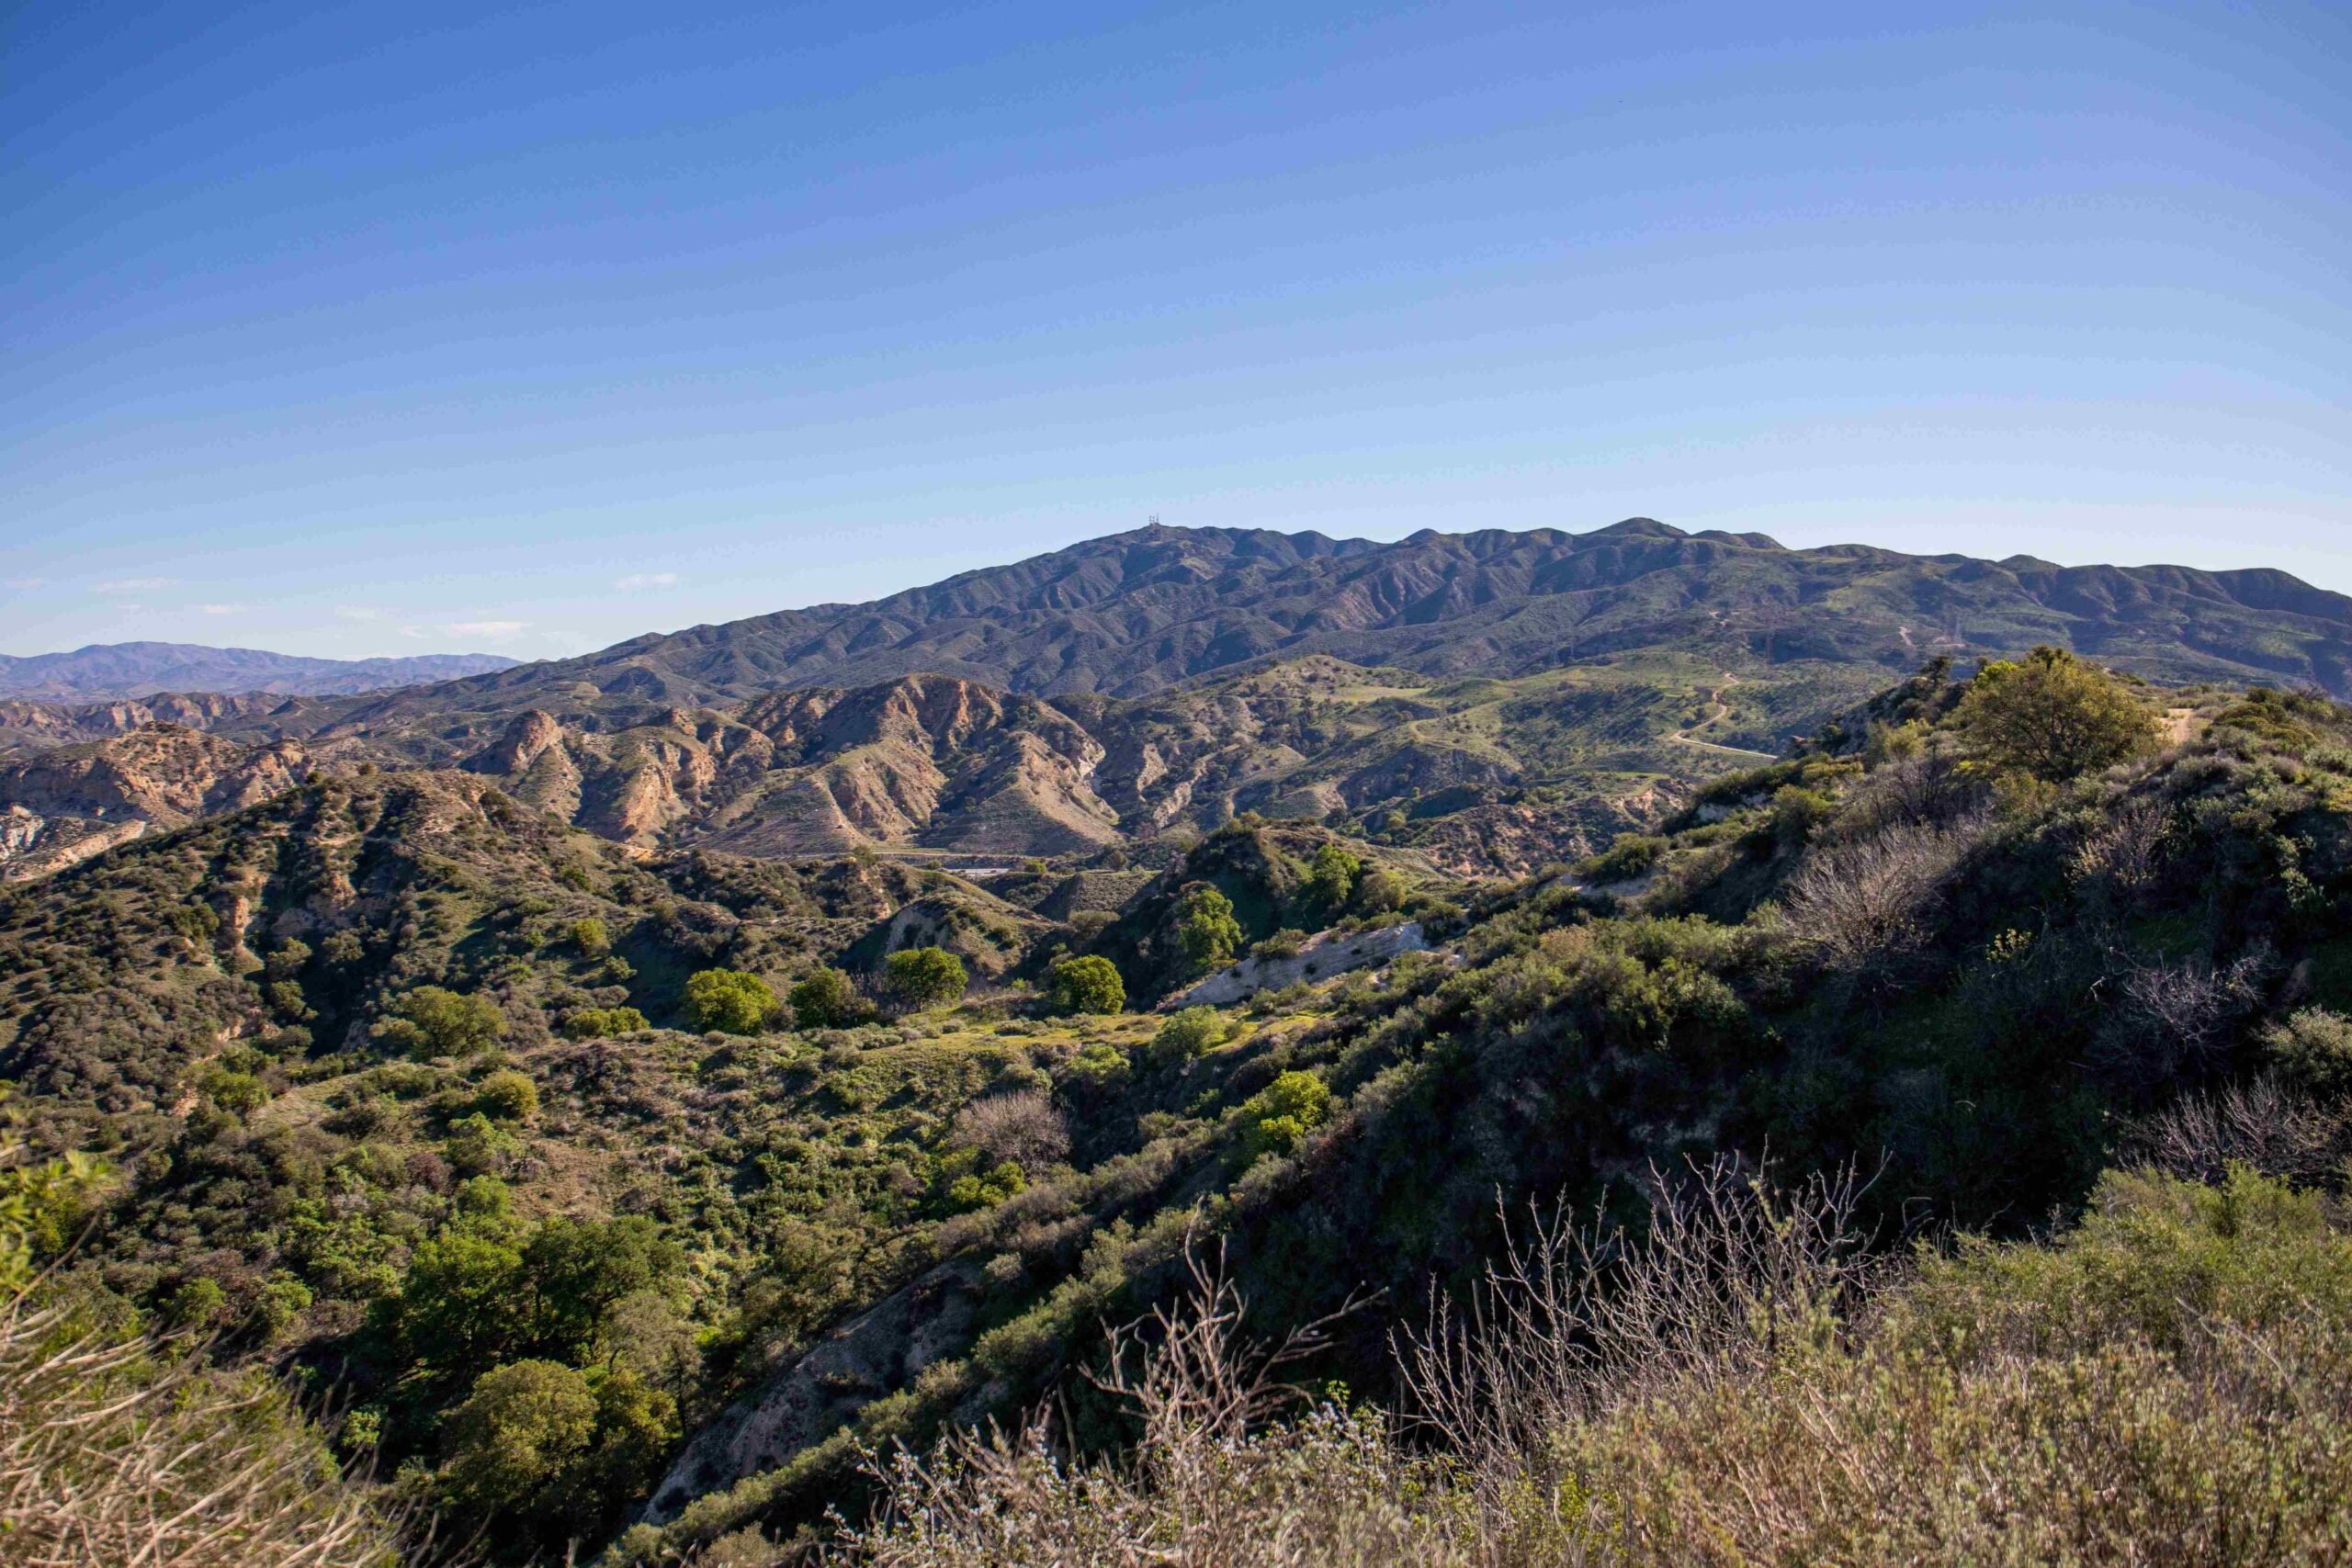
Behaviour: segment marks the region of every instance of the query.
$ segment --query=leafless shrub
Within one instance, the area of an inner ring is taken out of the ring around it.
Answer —
[[[1068,1460],[1040,1416],[1012,1434],[965,1432],[924,1459],[904,1453],[873,1468],[888,1496],[873,1525],[836,1539],[828,1560],[902,1568],[1653,1568],[1814,1563],[2132,1563],[2177,1568],[2343,1564],[2342,1498],[2352,1485],[2352,1327],[2341,1282],[2342,1234],[2310,1235],[2306,1209],[2252,1201],[2223,1230],[2204,1199],[2149,1172],[2123,1179],[2159,1224],[2090,1242],[2086,1269],[2043,1249],[1979,1246],[1883,1281],[1867,1274],[1851,1218],[1860,1184],[1847,1176],[1778,1195],[1722,1164],[1661,1198],[1647,1240],[1541,1218],[1495,1268],[1467,1312],[1397,1346],[1429,1447],[1404,1444],[1381,1418],[1322,1404],[1260,1427],[1295,1407],[1272,1373],[1283,1352],[1247,1352],[1239,1301],[1210,1272],[1191,1305],[1130,1328],[1102,1382],[1137,1406],[1146,1430],[1129,1461]],[[2259,1250],[2220,1270],[2208,1312],[2181,1302],[2171,1332],[2148,1329],[2137,1297],[2105,1302],[2120,1267],[2168,1300],[2177,1264],[2224,1236]],[[2005,1319],[2083,1325],[2073,1337],[1984,1331]]]
[[[1824,842],[1855,842],[1905,828],[1949,828],[1983,811],[1986,792],[1980,778],[1963,771],[1960,757],[1939,750],[1873,769],[1855,789],[1835,820],[1823,832]]]
[[[1089,1376],[1095,1386],[1130,1404],[1142,1421],[1148,1445],[1155,1438],[1180,1448],[1199,1439],[1227,1443],[1307,1397],[1303,1390],[1278,1374],[1328,1348],[1335,1325],[1360,1307],[1360,1300],[1287,1332],[1277,1341],[1259,1344],[1244,1333],[1247,1303],[1228,1278],[1222,1243],[1212,1265],[1196,1247],[1185,1255],[1193,1288],[1181,1306],[1162,1309],[1111,1333],[1105,1371]]]
[[[2100,830],[2089,836],[2075,852],[2070,869],[2077,884],[2102,884],[2112,892],[2128,896],[2154,884],[2165,851],[2170,818],[2160,803],[2145,798],[2128,802],[2118,808]]]
[[[194,1355],[157,1367],[146,1341],[116,1341],[79,1329],[66,1311],[18,1299],[0,1308],[0,1557],[26,1568],[374,1568],[402,1560],[402,1520],[380,1507],[362,1484],[340,1479],[314,1433],[266,1374],[209,1371]]]
[[[884,1500],[864,1529],[842,1526],[830,1560],[899,1568],[980,1568],[1015,1562],[1044,1568],[1368,1568],[1401,1561],[1431,1562],[1422,1530],[1403,1506],[1385,1501],[1402,1490],[1388,1472],[1396,1462],[1379,1422],[1322,1408],[1267,1433],[1265,1424],[1306,1402],[1306,1394],[1282,1374],[1327,1346],[1332,1326],[1356,1304],[1262,1344],[1247,1334],[1247,1304],[1225,1273],[1221,1249],[1215,1264],[1190,1254],[1193,1291],[1184,1301],[1112,1333],[1105,1367],[1091,1380],[1131,1408],[1142,1425],[1132,1464],[1068,1460],[1056,1450],[1050,1416],[1039,1411],[1011,1434],[995,1427],[960,1431],[926,1457],[901,1451],[868,1461]]]
[[[948,1140],[954,1146],[978,1151],[988,1163],[1015,1162],[1032,1173],[1066,1159],[1070,1141],[1065,1122],[1044,1093],[1034,1090],[988,1096],[966,1105],[955,1117]]]
[[[1960,862],[1981,837],[1988,819],[1975,815],[1945,828],[1918,824],[1894,828],[1870,839],[1815,846],[1789,882],[1781,898],[1788,930],[1798,941],[1820,951],[1835,965],[1853,968],[1880,956],[1914,951],[1929,937],[1928,917]]]
[[[2120,1000],[2094,1045],[2094,1055],[2109,1069],[2155,1083],[2191,1068],[2207,1065],[2226,1045],[2230,1027],[2260,1003],[2260,980],[2270,961],[2267,953],[2249,953],[2220,967],[2199,957],[2175,964],[2144,961],[2128,952],[2118,952],[2115,960],[2121,972]]]
[[[2270,1176],[2291,1179],[2314,1179],[2332,1174],[2352,1150],[2352,1105],[2327,1105],[2294,1091],[2275,1076],[2266,1075],[2250,1082],[2182,1099],[2130,1128],[2128,1145],[2139,1156],[2165,1170],[2207,1182],[2220,1182],[2232,1164],[2244,1164]]]
[[[1853,1217],[1864,1185],[1852,1170],[1816,1176],[1782,1193],[1721,1156],[1678,1185],[1652,1173],[1657,1195],[1646,1236],[1630,1243],[1621,1232],[1533,1210],[1524,1236],[1510,1240],[1462,1308],[1439,1298],[1427,1328],[1400,1334],[1396,1351],[1415,1418],[1483,1477],[1516,1476],[1524,1457],[1544,1452],[1551,1434],[1648,1386],[1698,1371],[1728,1375],[1762,1366],[1795,1338],[1820,1337],[1860,1282],[1863,1240]]]

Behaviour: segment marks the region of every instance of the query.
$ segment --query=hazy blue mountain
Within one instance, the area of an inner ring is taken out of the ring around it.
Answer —
[[[162,692],[243,694],[256,692],[308,695],[349,694],[513,669],[518,661],[500,655],[477,653],[442,654],[345,660],[289,655],[248,649],[143,641],[85,647],[72,651],[20,657],[0,655],[0,695],[48,701],[79,702],[136,697]]]

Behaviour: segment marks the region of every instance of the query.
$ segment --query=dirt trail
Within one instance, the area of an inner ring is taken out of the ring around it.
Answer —
[[[1668,734],[1665,739],[1727,756],[1770,761],[1777,760],[1774,753],[1724,745],[1698,739],[1697,732],[1722,721],[1729,716],[1729,705],[1723,696],[1724,687],[1709,690],[1706,695],[1713,710],[1685,729]],[[1724,671],[1726,685],[1740,683],[1738,678],[1728,671]]]

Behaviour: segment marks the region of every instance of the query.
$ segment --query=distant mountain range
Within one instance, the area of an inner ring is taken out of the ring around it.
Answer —
[[[72,651],[20,657],[0,655],[0,696],[51,702],[85,703],[142,697],[155,693],[194,693],[345,695],[512,669],[519,661],[492,654],[441,654],[347,660],[296,656],[246,649],[143,641],[85,647]]]
[[[2177,567],[2064,567],[2029,558],[1919,557],[1858,545],[1790,550],[1764,535],[1684,531],[1645,518],[1590,532],[1420,533],[1393,544],[1241,529],[1148,527],[855,605],[823,605],[634,639],[582,658],[538,663],[367,704],[370,720],[410,714],[696,705],[802,686],[855,687],[913,673],[941,673],[1051,699],[1081,693],[1132,698],[1254,661],[1314,654],[1430,675],[1517,676],[1606,655],[1668,649],[1774,664],[1817,660],[1905,672],[1934,653],[2007,652],[2052,641],[2153,680],[2310,682],[2352,695],[2352,600],[2274,570],[2205,571]]]
[[[865,848],[996,856],[1082,855],[1175,831],[1206,831],[1238,811],[1324,823],[1454,874],[1520,874],[1669,815],[1701,780],[1763,761],[1931,658],[1968,661],[2052,641],[2160,683],[2315,684],[2346,695],[2352,671],[2352,601],[2277,572],[2098,567],[1913,556],[1854,546],[1793,551],[1761,535],[1692,534],[1639,518],[1590,533],[1422,534],[1393,544],[1238,530],[1149,527],[854,606],[823,606],[631,640],[599,653],[374,693],[235,696],[168,694],[75,705],[0,700],[0,808],[18,810],[12,875],[96,849],[131,818],[167,827],[307,769],[449,769],[494,779],[514,799],[641,850],[694,846],[764,857],[833,855]],[[437,662],[283,660],[350,672]],[[137,644],[151,671],[170,656],[223,652]]]

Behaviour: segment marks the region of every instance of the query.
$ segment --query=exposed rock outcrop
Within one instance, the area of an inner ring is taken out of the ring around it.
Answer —
[[[1325,932],[1305,943],[1295,957],[1248,958],[1207,977],[1162,1004],[1170,1009],[1196,1005],[1227,1006],[1263,990],[1277,989],[1303,981],[1315,981],[1388,962],[1404,953],[1430,950],[1419,921],[1411,921],[1359,932]]]
[[[691,1499],[778,1464],[835,1428],[876,1397],[910,1386],[924,1369],[967,1348],[984,1293],[984,1280],[978,1266],[967,1258],[944,1263],[840,1326],[749,1396],[705,1425],[679,1454],[642,1516],[654,1523],[672,1519]]]

